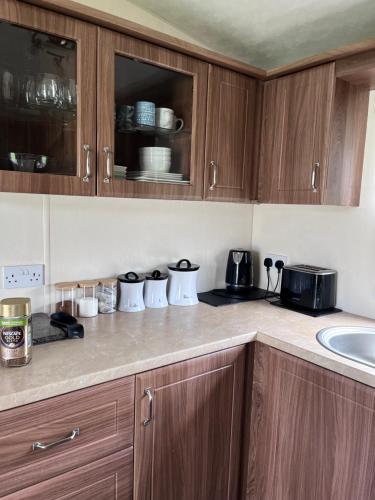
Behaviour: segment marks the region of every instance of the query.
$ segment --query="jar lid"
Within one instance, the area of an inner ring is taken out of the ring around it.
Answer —
[[[89,287],[94,287],[98,286],[99,282],[98,280],[86,280],[78,283],[78,285],[80,288]]]
[[[10,298],[1,300],[0,305],[0,315],[3,317],[12,317],[29,316],[31,313],[31,302],[30,298],[21,297],[23,298]]]
[[[117,278],[104,278],[106,279],[101,279],[99,282],[100,285],[107,286],[113,286],[117,284]]]
[[[154,270],[153,272],[145,275],[146,280],[164,280],[168,279],[168,275],[166,273],[162,273],[158,270]]]
[[[56,283],[55,285],[55,289],[62,290],[66,290],[76,288],[78,287],[78,283],[76,282],[63,282],[59,283]]]
[[[168,269],[175,271],[188,272],[197,271],[200,267],[200,266],[196,264],[192,264],[188,259],[182,259],[175,264],[170,264],[168,265]]]
[[[121,282],[130,283],[139,283],[144,281],[144,279],[145,279],[143,274],[138,274],[134,272],[127,272],[129,273],[119,275],[117,279]]]

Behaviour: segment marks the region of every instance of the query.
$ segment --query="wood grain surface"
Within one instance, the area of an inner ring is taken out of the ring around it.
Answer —
[[[205,198],[209,200],[245,202],[250,201],[250,192],[254,193],[254,182],[257,169],[254,159],[254,140],[256,133],[255,111],[257,92],[257,84],[255,80],[231,71],[211,65],[209,70],[208,89],[205,172]],[[209,163],[214,160],[217,170],[217,183],[213,190],[209,190],[213,180],[213,168]]]
[[[238,497],[239,471],[245,354],[246,348],[243,346],[204,356],[141,374],[136,377],[135,446],[135,500],[209,500],[232,500]],[[150,426],[144,427],[143,421],[148,414],[148,403],[143,391],[151,387],[154,398],[154,415]]]
[[[256,343],[255,355],[251,432],[250,457],[246,499],[254,500],[373,500],[375,496],[375,456],[374,452],[375,438],[375,393],[374,389],[264,345]]]
[[[332,116],[328,165],[323,193],[323,203],[329,205],[359,206],[366,136],[367,122],[369,103],[369,90],[364,87],[353,85],[341,79],[336,79],[334,105]]]
[[[133,486],[133,449],[130,448],[124,451],[121,451],[85,466],[82,466],[74,470],[3,497],[7,500],[120,500],[132,500]]]
[[[21,407],[1,412],[0,417],[0,496],[39,482],[54,476],[68,471],[112,453],[133,445],[134,417],[134,376],[103,384]],[[32,451],[32,443],[37,442],[47,444],[68,436],[76,428],[80,428],[80,434],[74,440],[47,450]]]
[[[96,27],[79,20],[26,4],[17,0],[2,0],[0,4],[0,18],[18,25],[74,40],[77,44],[77,128],[76,145],[77,149],[76,174],[71,176],[44,174],[35,174],[20,172],[13,172],[0,170],[0,191],[36,193],[82,195],[94,195],[96,187],[95,147],[96,143],[95,129],[96,111]],[[92,146],[92,175],[88,183],[82,182],[82,178],[85,174],[85,156],[83,150],[84,143]]]
[[[185,55],[107,30],[99,29],[99,61],[98,72],[100,76],[98,83],[98,149],[99,153],[98,172],[98,195],[105,196],[154,198],[173,199],[202,199],[206,116],[207,84],[208,65]],[[187,111],[191,118],[191,140],[182,147],[190,148],[190,185],[161,184],[129,181],[121,179],[113,179],[107,185],[103,181],[106,174],[105,164],[104,147],[108,145],[113,153],[115,147],[114,134],[114,118],[113,111],[115,107],[114,97],[115,55],[120,55],[193,76],[193,93],[192,110]]]
[[[327,166],[331,119],[335,81],[334,63],[332,63],[267,82],[265,86],[260,157],[259,202],[320,204],[322,199],[322,184]],[[320,162],[320,167],[316,182],[318,188],[316,193],[312,188],[312,174],[315,162]]]

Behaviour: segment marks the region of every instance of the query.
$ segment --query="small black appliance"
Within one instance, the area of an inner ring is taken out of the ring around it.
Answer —
[[[248,292],[253,285],[253,280],[252,257],[250,251],[242,249],[233,249],[229,251],[226,272],[226,279],[225,279],[228,291],[237,293]]]
[[[337,272],[333,270],[309,265],[300,264],[298,265],[285,266],[283,270],[280,297],[281,303],[290,306],[295,306],[305,308],[314,311],[321,311],[334,308],[336,304],[337,276]]]

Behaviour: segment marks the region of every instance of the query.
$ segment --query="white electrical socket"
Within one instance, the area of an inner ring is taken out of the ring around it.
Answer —
[[[36,265],[3,266],[3,279],[3,289],[27,288],[34,287],[41,287],[44,283],[44,264],[38,264]]]
[[[284,267],[287,263],[288,257],[284,255],[280,255],[268,253],[268,254],[265,255],[265,258],[271,258],[273,263],[273,267],[275,266],[275,262],[278,260],[279,260],[283,261],[284,265]]]

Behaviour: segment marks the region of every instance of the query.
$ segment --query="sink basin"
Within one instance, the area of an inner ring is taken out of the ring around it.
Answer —
[[[340,327],[332,327],[324,329],[318,332],[317,339],[322,346],[339,355],[371,367],[375,368],[375,328],[369,327],[357,327],[344,326]]]

